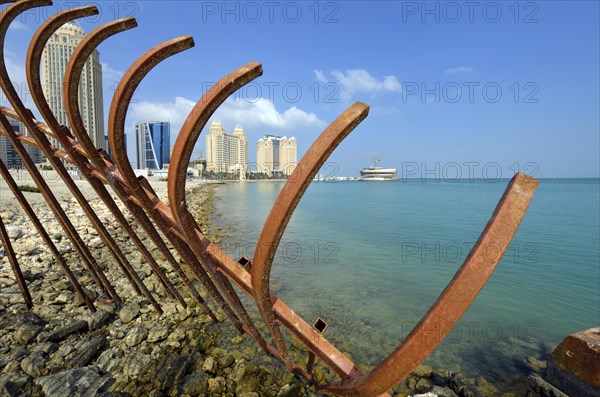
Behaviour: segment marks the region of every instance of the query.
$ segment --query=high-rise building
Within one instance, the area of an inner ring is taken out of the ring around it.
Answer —
[[[297,144],[295,136],[290,138],[267,134],[257,141],[257,171],[272,176],[275,174],[279,174],[287,176],[291,175],[297,164]]]
[[[226,134],[223,126],[219,120],[215,119],[211,124],[209,132],[206,136],[206,163],[207,171],[222,172],[240,172],[240,175],[244,174],[248,166],[248,142],[245,134],[241,126],[237,125],[231,134]]]
[[[83,29],[78,23],[73,21],[61,26],[48,41],[44,49],[42,56],[41,75],[44,94],[53,113],[60,124],[69,126],[62,95],[64,76],[68,62],[73,51],[86,34]],[[102,83],[102,67],[99,60],[99,52],[95,50],[90,57],[83,68],[79,89],[79,102],[82,119],[87,132],[97,148],[106,149],[104,135],[104,117]],[[60,147],[58,140],[53,140],[52,145]]]
[[[19,155],[7,136],[0,135],[0,158],[8,168],[14,169],[15,168],[23,168],[23,164]],[[34,163],[41,163],[45,161],[45,156],[41,150],[31,145],[25,144],[23,145]],[[20,121],[10,118],[8,118],[10,125],[15,133],[30,136],[24,124]]]
[[[169,164],[170,160],[170,122],[147,121],[135,124],[136,138],[137,164],[133,166],[142,169],[150,169],[159,170],[163,168],[165,164]]]

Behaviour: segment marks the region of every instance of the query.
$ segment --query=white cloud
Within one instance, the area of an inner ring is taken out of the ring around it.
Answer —
[[[319,70],[315,70],[314,72],[317,80],[318,82],[325,83],[327,82],[327,80],[323,71]]]
[[[216,111],[215,116],[221,119],[224,126],[240,124],[245,128],[248,127],[262,130],[261,133],[274,132],[272,133],[287,132],[300,132],[312,127],[321,127],[325,125],[324,121],[319,119],[314,113],[308,113],[294,106],[291,107],[282,112],[278,111],[273,103],[267,99],[261,98],[255,101],[243,100],[237,100],[230,98]]]
[[[370,75],[368,71],[364,69],[354,69],[352,70],[346,70],[345,72],[334,70],[331,74],[335,79],[339,85],[340,94],[343,99],[347,100],[355,94],[368,94],[373,96],[388,92],[397,93],[402,91],[402,84],[394,75],[384,76],[381,80]],[[321,71],[315,69],[315,76],[320,82],[324,82],[328,80],[325,74]]]
[[[143,101],[131,104],[131,110],[128,119],[134,122],[147,121],[169,121],[171,124],[171,130],[172,134],[177,134],[185,120],[195,104],[193,101],[180,97],[176,97],[174,102],[166,102],[164,103]]]
[[[457,66],[459,67],[450,68],[444,71],[444,73],[448,74],[459,73],[466,73],[474,71],[474,68],[471,66]]]
[[[7,70],[10,79],[13,84],[17,84],[19,85],[26,84],[26,77],[25,68],[13,62],[11,58],[5,55],[5,63]]]
[[[237,101],[231,98],[223,103],[217,110],[211,120],[216,117],[220,119],[227,130],[232,129],[235,125],[240,124],[246,129],[252,129],[258,133],[301,132],[309,128],[322,127],[326,124],[313,113],[309,113],[293,106],[282,112],[278,111],[273,103],[263,98],[254,101],[244,100]],[[144,101],[131,104],[131,109],[128,116],[129,124],[141,121],[155,120],[160,121],[169,121],[171,125],[171,139],[173,145],[176,137],[187,117],[195,105],[194,101],[181,97],[176,97],[174,102],[161,103]]]
[[[123,76],[124,72],[113,68],[109,64],[104,62],[100,62],[102,67],[102,76],[104,81],[115,82],[121,81],[120,80],[122,76]]]
[[[10,25],[8,30],[11,31],[11,30],[18,31],[23,30],[27,30],[27,25],[24,23],[20,21],[16,20],[14,20]]]

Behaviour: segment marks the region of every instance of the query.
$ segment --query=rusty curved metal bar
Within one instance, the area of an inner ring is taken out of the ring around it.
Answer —
[[[458,271],[439,297],[422,319],[401,344],[369,374],[344,382],[323,387],[322,391],[349,396],[373,396],[388,390],[409,374],[446,336],[470,306],[493,272],[517,230],[522,220],[537,187],[538,181],[522,173],[517,173],[510,182],[481,235]],[[494,247],[496,254],[490,257],[489,247]],[[432,338],[432,330],[436,331]]]
[[[134,91],[144,76],[162,60],[193,45],[191,37],[183,36],[155,47],[144,54],[126,72],[112,100],[109,118],[109,141],[115,157],[114,164],[104,151],[96,149],[85,131],[79,110],[78,88],[83,65],[95,48],[106,38],[136,24],[134,20],[126,19],[105,24],[88,34],[75,50],[67,68],[64,99],[73,134],[56,121],[41,91],[39,71],[41,55],[45,42],[62,21],[95,12],[94,7],[83,7],[54,15],[38,30],[28,51],[27,74],[34,98],[48,125],[36,121],[29,110],[25,109],[7,79],[5,64],[0,64],[0,84],[16,110],[0,107],[0,133],[8,136],[26,165],[49,205],[81,256],[97,284],[109,296],[118,299],[102,272],[95,274],[93,258],[68,220],[22,145],[33,145],[43,150],[57,169],[61,169],[63,160],[75,164],[83,173],[117,218],[124,217],[102,184],[108,183],[168,260],[177,262],[155,227],[160,230],[240,332],[253,336],[262,349],[281,360],[292,370],[317,384],[311,373],[316,356],[337,373],[342,380],[320,387],[327,393],[354,396],[384,395],[430,353],[462,316],[492,273],[522,220],[538,181],[518,173],[510,183],[478,241],[457,273],[421,321],[403,342],[371,372],[366,374],[269,290],[270,273],[279,242],[296,207],[314,176],[335,148],[368,115],[368,106],[359,102],[354,104],[325,129],[308,151],[280,193],[262,230],[251,270],[245,269],[202,234],[196,221],[188,209],[185,195],[186,171],[193,147],[210,117],[229,95],[261,74],[261,65],[253,62],[231,73],[221,80],[199,100],[185,122],[175,145],[168,181],[169,206],[161,201],[145,178],[136,178],[128,160],[124,144],[125,116]],[[276,347],[267,344],[246,312],[231,282],[238,286],[255,301]],[[296,336],[310,353],[305,369],[290,361],[280,325]],[[3,45],[7,26],[22,10],[51,3],[44,0],[25,0],[5,9],[0,20],[0,56],[3,56]],[[33,134],[32,138],[13,132],[6,117],[14,117],[23,121]],[[34,224],[60,263],[62,259],[38,219]],[[30,218],[37,219],[21,193],[9,182],[9,186]],[[179,267],[178,275],[194,293],[193,286]],[[65,150],[53,147],[46,136],[58,139]],[[9,181],[11,176],[0,161],[0,173]],[[215,322],[215,317],[203,300],[198,300]],[[494,246],[497,257],[486,256],[490,245]],[[69,183],[68,177],[65,181],[77,198],[78,190]],[[158,264],[155,270],[159,278],[165,276]],[[438,332],[435,338],[430,338],[432,326]],[[72,275],[64,263],[67,278]],[[143,243],[139,241],[140,250],[145,250]],[[132,239],[138,238],[132,229]],[[125,218],[124,228],[130,227]]]
[[[157,311],[161,312],[160,306],[138,276],[131,264],[107,230],[77,186],[62,163],[53,156],[51,145],[44,134],[38,130],[19,98],[7,93],[14,107],[34,138],[39,143],[42,150],[61,178],[72,193],[102,240],[109,249],[116,262],[130,281],[136,292],[144,295]],[[84,7],[62,12],[51,17],[38,29],[34,35],[30,50],[37,46],[40,58],[43,46],[55,30],[74,17],[98,14],[96,7]],[[46,107],[39,107],[43,114],[57,135],[68,135],[65,129],[57,123],[46,102]],[[43,96],[40,83],[40,87],[31,87],[32,96],[37,105],[41,104]],[[36,68],[31,66],[28,57],[28,71],[30,72]],[[36,71],[39,76],[39,58]],[[28,55],[36,55],[29,51]],[[8,75],[2,77],[8,79]]]
[[[16,151],[23,161],[34,181],[79,254],[83,262],[97,284],[106,295],[117,302],[122,301],[96,262],[93,256],[83,242],[69,219],[37,169],[23,146],[17,139],[5,116],[1,114],[0,121]],[[37,126],[33,123],[33,116],[30,110],[26,109],[23,105],[11,82],[6,69],[6,65],[3,61],[0,65],[0,85],[22,121],[34,135]],[[21,13],[29,9],[52,4],[47,0],[24,0],[6,8],[0,17],[0,59],[4,59],[4,45],[6,33],[10,24]],[[42,147],[43,142],[38,141]]]
[[[71,136],[68,130],[60,125],[52,113],[43,93],[40,76],[40,68],[42,52],[47,41],[56,30],[65,23],[84,14],[98,12],[92,7],[82,7],[82,8],[64,11],[49,18],[37,31],[27,53],[27,76],[33,98],[38,108],[51,129],[55,132],[55,137],[67,151],[95,191],[131,238],[149,264],[168,294],[176,299],[185,306],[185,301],[159,268],[157,263],[136,235],[104,186],[90,171],[85,165],[88,161],[86,157],[76,153],[69,139]],[[135,273],[134,269],[130,267],[129,272],[133,274],[134,286],[144,294],[158,311],[163,312],[159,305],[143,283]],[[135,20],[131,18],[113,22],[108,24],[112,29],[117,31],[135,26]],[[71,123],[72,128],[79,130],[80,125]],[[69,87],[69,82],[65,77],[65,87]],[[84,135],[89,138],[85,132],[85,128],[81,125]],[[79,81],[75,85],[78,92]],[[63,90],[66,95],[70,90]],[[72,57],[76,56],[74,51]]]
[[[241,87],[262,75],[262,64],[251,62],[224,77],[211,88],[196,104],[184,122],[173,149],[168,179],[168,193],[170,206],[173,217],[183,231],[193,231],[189,234],[192,249],[201,257],[208,270],[222,287],[250,334],[266,352],[281,354],[287,360],[287,354],[280,349],[276,352],[269,348],[248,314],[228,280],[218,271],[212,259],[206,253],[205,245],[198,235],[200,229],[188,208],[185,195],[187,167],[195,144],[202,130],[214,112],[223,101]]]
[[[265,223],[258,241],[251,271],[253,292],[254,297],[260,312],[272,335],[277,340],[278,347],[285,346],[272,305],[270,287],[270,274],[275,254],[284,231],[296,207],[313,178],[329,156],[348,134],[368,115],[369,108],[365,103],[357,102],[349,108],[322,132],[318,138],[303,157],[278,196]]]
[[[181,36],[158,45],[148,51],[133,64],[123,76],[114,94],[109,113],[109,142],[111,150],[114,155],[114,161],[124,179],[128,183],[134,194],[139,197],[145,205],[152,205],[151,200],[144,194],[143,189],[129,162],[125,148],[125,141],[124,126],[127,109],[135,90],[145,75],[155,66],[165,59],[171,56],[194,46],[194,39],[190,36]]]
[[[79,44],[74,51],[65,73],[65,92],[64,99],[66,111],[73,130],[78,132],[76,134],[87,149],[87,152],[96,157],[95,162],[99,163],[103,162],[100,153],[94,150],[93,144],[85,132],[85,129],[79,108],[79,93],[78,89],[81,73],[87,59],[98,45],[109,37],[126,29],[137,26],[134,18],[127,18],[106,24],[90,32]],[[169,263],[186,285],[196,300],[203,306],[203,300],[194,286],[170,252],[160,237],[156,236],[152,239],[157,241],[159,250],[164,253]],[[166,277],[150,254],[119,211],[116,215],[136,245],[149,262],[154,272],[164,284]],[[177,292],[178,301],[185,307],[186,303]]]
[[[200,262],[192,253],[190,247],[183,244],[182,231],[172,229],[172,213],[164,216],[159,213],[159,207],[165,207],[155,195],[144,186],[144,178],[136,178],[127,157],[124,141],[125,136],[124,131],[125,118],[128,107],[134,92],[143,77],[155,66],[168,57],[193,46],[193,39],[189,36],[182,36],[154,47],[141,56],[124,74],[112,100],[109,115],[109,141],[118,169],[131,190],[133,195],[139,199],[142,205],[189,264],[194,273],[208,290],[240,332],[244,332],[242,323],[216,287],[203,266],[210,266],[205,262]],[[243,310],[237,304],[239,299],[226,279],[212,271],[214,276],[229,300],[238,311]]]

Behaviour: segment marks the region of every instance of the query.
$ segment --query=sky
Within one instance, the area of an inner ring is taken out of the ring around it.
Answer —
[[[162,62],[145,77],[134,96],[126,119],[130,157],[134,159],[133,125],[138,121],[158,120],[171,122],[171,146],[190,110],[208,88],[225,75],[254,60],[263,64],[263,75],[231,96],[215,113],[229,134],[239,123],[250,141],[250,163],[256,162],[256,142],[264,133],[297,137],[299,159],[327,126],[357,100],[370,105],[370,115],[346,138],[330,158],[323,176],[359,176],[359,170],[369,165],[371,156],[381,158],[381,166],[397,168],[400,177],[448,179],[463,178],[509,178],[518,170],[537,177],[600,177],[600,84],[599,1],[429,1],[301,1],[291,2],[269,1],[106,1],[94,2],[101,14],[79,20],[86,32],[118,18],[134,16],[139,26],[108,39],[99,48],[103,68],[105,121],[118,80],[137,58],[153,46],[182,35],[192,35],[196,46]],[[6,65],[27,106],[34,107],[25,85],[24,61],[28,43],[40,23],[55,12],[89,3],[70,1],[28,12],[12,24],[5,43]],[[201,134],[193,158],[205,151],[206,127]],[[9,106],[3,95],[0,104]]]

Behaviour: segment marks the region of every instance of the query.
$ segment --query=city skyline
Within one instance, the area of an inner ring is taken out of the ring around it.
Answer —
[[[165,18],[165,2],[133,2],[111,5],[99,3],[100,15],[78,21],[86,30],[129,14],[147,26],[160,26],[160,30],[140,27],[124,33],[121,39],[108,38],[101,46],[104,83],[104,108],[109,105],[120,77],[141,54],[158,44],[187,33],[196,39],[196,47],[168,58],[147,76],[134,94],[126,122],[130,157],[135,158],[134,122],[152,119],[169,120],[174,141],[184,120],[203,93],[225,75],[251,61],[263,63],[263,76],[236,91],[213,115],[229,126],[242,121],[249,141],[255,142],[265,130],[298,137],[298,153],[304,153],[322,130],[356,100],[370,104],[370,114],[328,159],[338,167],[337,175],[356,176],[365,165],[362,156],[379,156],[383,165],[426,175],[431,169],[439,177],[484,177],[499,174],[506,179],[519,169],[539,177],[600,177],[600,131],[599,30],[597,2],[537,2],[517,3],[491,2],[468,9],[466,3],[416,2],[378,2],[376,7],[365,7],[362,2],[277,3],[275,9],[260,8],[261,13],[251,16],[245,3],[233,2],[226,7],[214,2],[182,2],[168,11],[172,18]],[[44,19],[33,13],[23,17],[8,33],[6,66],[23,99],[28,99],[23,62],[31,35]],[[58,1],[53,11],[69,8],[68,3]],[[194,152],[195,157],[203,144],[199,142]],[[200,136],[208,134],[208,124]]]
[[[24,165],[19,155],[7,136],[3,135],[0,135],[0,160],[3,161],[7,168],[12,169],[17,169],[24,168]],[[42,151],[33,145],[24,145],[25,149],[32,160],[36,164],[42,163],[45,161],[45,157]],[[31,135],[23,123],[17,119],[8,118],[9,123],[15,133],[30,136]]]

